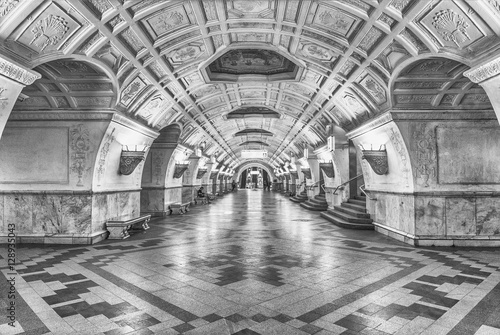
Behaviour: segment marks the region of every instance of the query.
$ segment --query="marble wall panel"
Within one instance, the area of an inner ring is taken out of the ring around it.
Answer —
[[[386,201],[386,209],[385,207],[386,215],[386,220],[385,225],[396,229],[401,230],[400,214],[399,200],[397,197],[391,196],[390,195],[385,197]]]
[[[6,232],[7,231],[7,227],[5,223],[4,216],[4,195],[1,195],[0,193],[0,233]]]
[[[41,195],[33,196],[33,232],[38,233],[57,234],[66,233],[68,229],[67,223],[62,216],[62,197],[59,195]]]
[[[415,198],[412,196],[408,196],[406,195],[401,197],[400,202],[401,213],[400,218],[400,229],[410,234],[415,234]]]
[[[92,231],[99,231],[105,229],[105,224],[108,218],[108,211],[107,194],[97,194],[92,197]]]
[[[5,224],[15,224],[15,229],[17,234],[26,234],[33,233],[33,196],[29,195],[4,195],[4,216]]]
[[[370,209],[370,214],[374,215],[372,217],[376,222],[381,223],[386,223],[387,209],[386,211],[387,203],[387,196],[379,195],[378,194],[377,199],[377,200],[374,204],[374,211],[373,213]]]
[[[164,206],[165,202],[165,194],[164,189],[143,189],[141,192],[141,211],[146,212],[164,211],[165,210]]]
[[[191,186],[183,186],[182,189],[182,203],[189,202],[193,201],[193,189],[195,189]]]
[[[477,234],[482,236],[487,235],[500,235],[500,198],[477,198]]]
[[[119,210],[120,212],[120,216],[124,219],[129,219],[134,218],[140,216],[140,192],[119,192],[119,202],[120,206]]]
[[[65,228],[64,233],[71,233],[79,235],[86,235],[92,233],[92,220],[91,216],[92,210],[92,199],[90,195],[87,196],[83,195],[72,195],[70,196],[63,196],[61,202],[61,207],[62,221],[64,222]]]
[[[118,194],[116,193],[110,193],[108,194],[107,194],[108,214],[108,218],[111,219],[120,219],[120,215],[119,206],[120,208]]]
[[[417,197],[415,204],[416,232],[417,235],[427,235],[441,236],[445,235],[444,209],[445,205],[445,198],[421,197]]]
[[[476,235],[475,205],[475,198],[446,198],[446,227],[448,236],[467,235]]]
[[[165,197],[164,195],[165,206],[168,207],[168,205],[172,203],[181,202],[182,200],[182,187],[177,187],[179,188],[173,188],[165,189],[164,191]]]

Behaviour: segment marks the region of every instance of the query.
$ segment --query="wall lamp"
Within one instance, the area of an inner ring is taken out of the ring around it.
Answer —
[[[369,164],[375,173],[379,175],[384,175],[388,173],[388,158],[386,149],[385,145],[381,145],[378,151],[371,148],[370,150],[364,150],[363,146],[361,146],[362,152],[362,159],[365,159]]]
[[[136,145],[134,150],[130,150],[128,145],[122,147],[122,150],[120,158],[120,164],[119,168],[120,174],[125,175],[129,175],[133,173],[133,172],[139,164],[141,162],[146,159],[146,151],[148,147],[147,145]]]
[[[173,177],[176,178],[181,178],[185,171],[189,168],[190,162],[188,161],[176,161],[175,166],[174,174]]]

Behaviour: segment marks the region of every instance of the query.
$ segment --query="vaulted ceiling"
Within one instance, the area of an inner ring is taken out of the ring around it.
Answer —
[[[0,52],[41,73],[43,78],[23,90],[24,98],[16,104],[16,110],[115,110],[159,130],[176,122],[182,127],[181,143],[191,148],[206,142],[205,153],[233,164],[242,163],[241,150],[259,148],[268,150],[267,163],[280,164],[292,153],[299,154],[305,142],[314,147],[324,144],[333,124],[347,131],[390,109],[492,109],[483,88],[463,77],[463,72],[495,52],[500,47],[500,2],[496,0],[474,1],[422,0],[196,0],[176,1],[154,0],[5,0],[0,2]]]

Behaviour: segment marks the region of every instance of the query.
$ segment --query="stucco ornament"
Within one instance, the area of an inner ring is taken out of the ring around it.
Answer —
[[[197,172],[197,174],[196,179],[200,179],[207,173],[208,169],[206,168],[199,168]]]
[[[56,45],[63,37],[69,29],[68,22],[62,17],[54,15],[49,15],[43,19],[39,20],[36,25],[32,28],[33,38],[30,43],[35,45],[39,47],[41,52],[49,45]]]
[[[470,39],[470,37],[467,32],[469,25],[464,18],[450,9],[438,11],[433,18],[433,25],[445,41],[451,41],[457,45],[457,47],[461,47],[461,44]]]

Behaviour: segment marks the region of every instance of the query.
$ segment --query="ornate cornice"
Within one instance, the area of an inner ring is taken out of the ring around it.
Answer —
[[[0,75],[3,75],[20,83],[27,86],[33,84],[36,80],[41,78],[40,74],[27,68],[20,65],[14,64],[13,62],[6,59],[0,56]]]
[[[118,114],[114,114],[112,120],[113,121],[122,125],[129,128],[139,132],[145,135],[154,139],[158,137],[160,133],[135,121]]]
[[[111,120],[113,116],[113,112],[105,111],[107,112],[89,112],[81,113],[83,112],[65,111],[15,111],[10,115],[9,120],[12,121],[38,121],[53,120],[64,121],[68,120],[72,121],[77,120]]]
[[[476,110],[472,111],[448,110],[430,110],[408,111],[401,111],[397,110],[391,112],[392,118],[395,121],[428,121],[432,120],[437,121],[437,120],[442,121],[448,120],[450,121],[473,120],[496,120],[497,118],[493,110]]]
[[[463,75],[469,78],[473,83],[479,83],[492,77],[500,74],[500,58],[497,58],[484,64],[478,67],[465,71]]]
[[[353,130],[347,133],[346,136],[350,139],[354,138],[374,129],[382,126],[392,121],[393,120],[392,116],[390,112],[387,112],[383,114]]]

